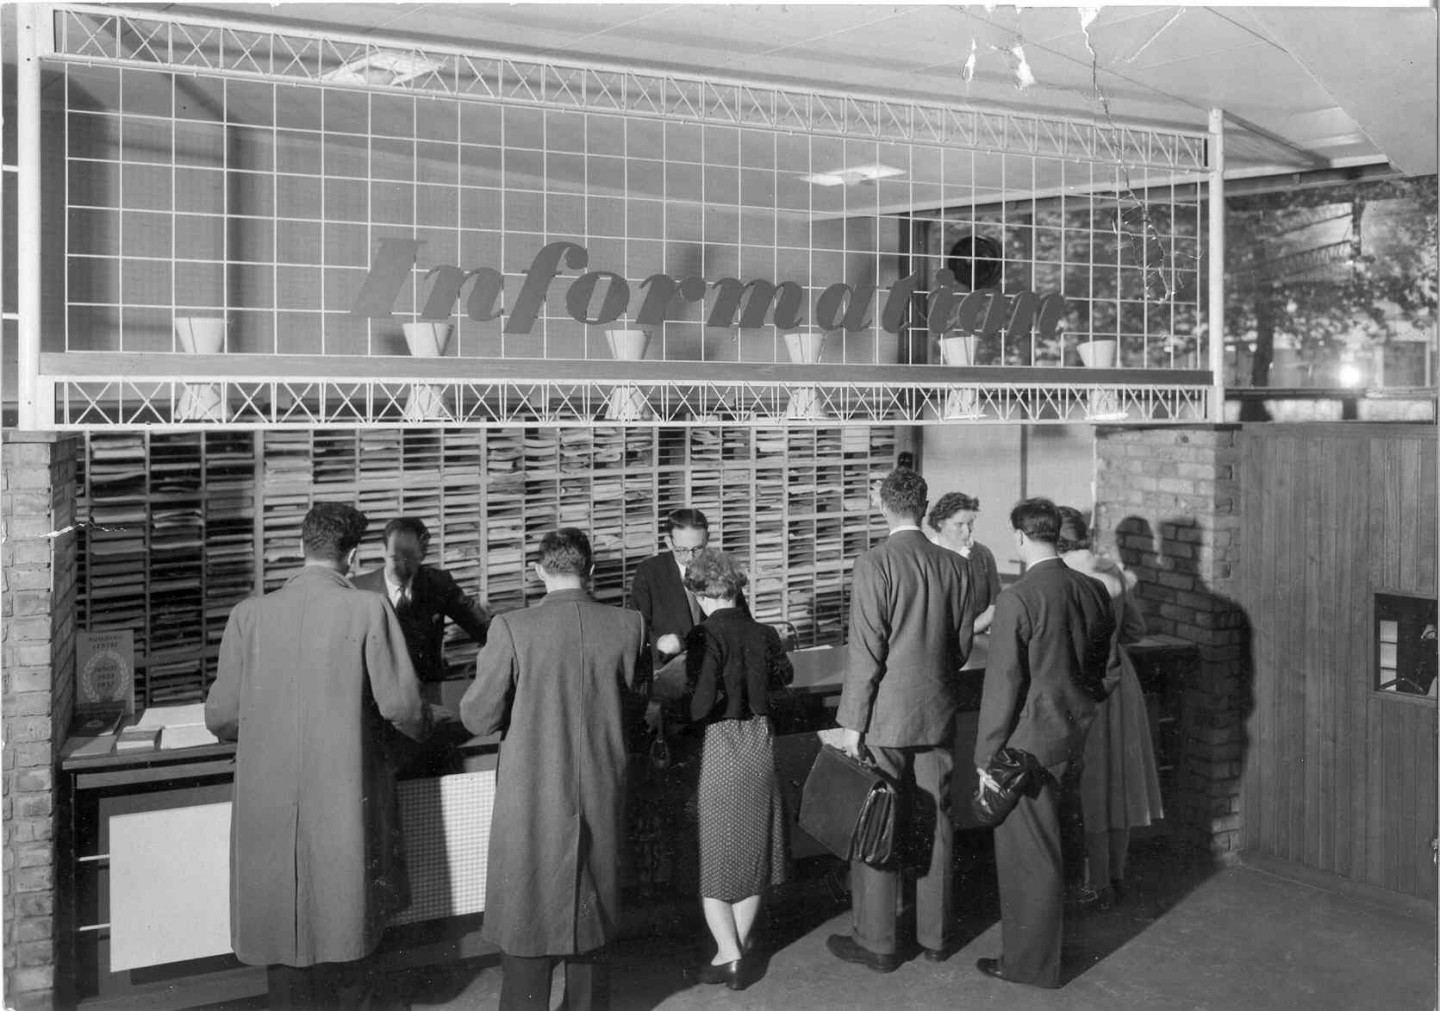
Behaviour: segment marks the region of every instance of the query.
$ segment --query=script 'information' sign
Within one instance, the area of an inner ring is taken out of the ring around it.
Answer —
[[[124,703],[126,713],[134,713],[134,638],[132,629],[82,632],[77,633],[77,705],[94,706],[110,703]]]

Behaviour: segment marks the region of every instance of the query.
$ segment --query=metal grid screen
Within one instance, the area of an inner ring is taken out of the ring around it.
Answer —
[[[812,94],[428,50],[397,49],[270,31],[76,8],[56,11],[56,53],[64,89],[65,319],[52,321],[66,351],[178,351],[176,317],[224,317],[227,352],[291,355],[404,355],[401,324],[420,317],[448,265],[468,273],[450,306],[451,354],[480,357],[575,359],[611,357],[603,331],[638,315],[657,274],[708,282],[669,300],[663,325],[653,328],[649,358],[704,361],[784,361],[778,298],[759,327],[738,326],[748,306],[720,281],[792,281],[802,290],[797,316],[808,324],[827,314],[819,296],[837,282],[854,289],[827,312],[869,300],[828,343],[823,361],[860,363],[939,359],[922,341],[902,341],[883,327],[886,294],[904,270],[919,274],[919,304],[929,304],[940,268],[955,267],[964,291],[984,257],[955,258],[956,242],[986,240],[1001,251],[1000,290],[1063,293],[1068,310],[1055,339],[991,335],[971,364],[1078,365],[1072,346],[1089,338],[1120,338],[1118,367],[1198,368],[1201,208],[1190,181],[1205,169],[1205,136]],[[350,312],[386,239],[419,242],[419,251],[394,290],[393,317],[366,319]],[[527,333],[505,332],[523,300],[527,272],[543,247],[563,240],[585,248],[588,264],[562,264]],[[586,295],[574,281],[584,270],[607,272]],[[573,317],[593,318],[623,303],[617,322],[589,325]],[[503,274],[503,292],[486,291],[483,267]]]

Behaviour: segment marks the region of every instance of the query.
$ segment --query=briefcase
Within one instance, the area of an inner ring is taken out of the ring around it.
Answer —
[[[874,767],[856,760],[829,745],[822,745],[803,786],[799,826],[832,853],[844,859],[856,859],[875,866],[887,864],[893,857],[897,801],[895,787],[884,774]]]

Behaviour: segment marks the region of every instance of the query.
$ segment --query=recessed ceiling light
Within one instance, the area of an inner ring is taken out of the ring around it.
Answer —
[[[369,85],[392,85],[402,83],[441,69],[444,64],[416,54],[379,52],[346,63],[321,75],[320,80],[333,83]]]
[[[803,181],[814,185],[825,186],[854,185],[858,183],[903,175],[904,169],[877,163],[800,177]]]

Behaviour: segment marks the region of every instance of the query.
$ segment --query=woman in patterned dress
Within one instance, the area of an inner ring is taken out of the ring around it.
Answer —
[[[1142,638],[1146,631],[1145,619],[1131,593],[1134,578],[1115,562],[1092,551],[1090,533],[1083,515],[1073,508],[1061,507],[1061,526],[1058,547],[1067,566],[1101,581],[1110,594],[1117,624],[1111,646],[1111,671],[1118,670],[1118,682],[1097,710],[1096,717],[1087,736],[1080,785],[1081,806],[1085,825],[1087,885],[1080,902],[1105,909],[1123,896],[1130,829],[1146,826],[1163,815],[1157,770],[1142,689],[1124,645]]]
[[[703,727],[696,805],[698,891],[706,921],[718,948],[711,962],[698,966],[697,977],[703,983],[723,983],[736,991],[748,985],[744,959],[764,889],[784,881],[786,866],[785,818],[775,770],[769,694],[789,684],[794,673],[776,630],[755,620],[735,604],[747,579],[729,554],[707,548],[693,557],[683,581],[687,591],[695,596],[706,617],[686,638],[686,672],[690,719]]]

